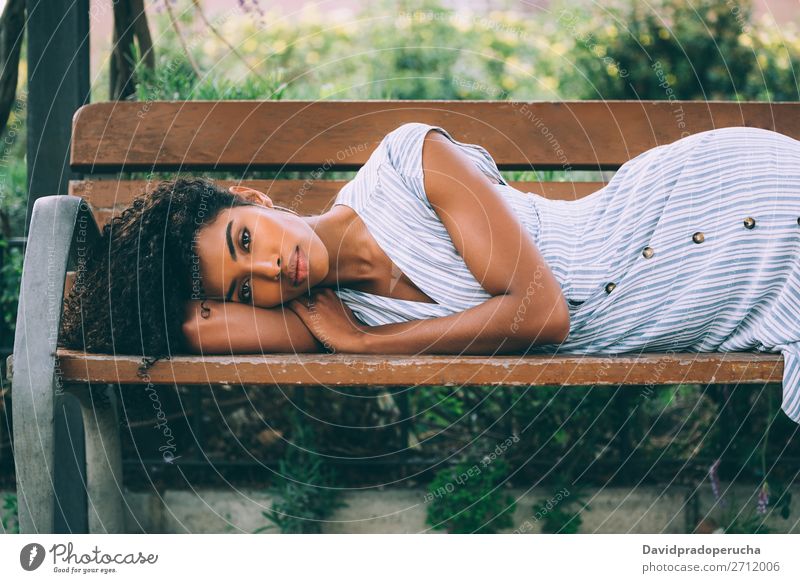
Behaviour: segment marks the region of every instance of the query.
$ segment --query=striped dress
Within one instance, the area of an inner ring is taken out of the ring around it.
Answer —
[[[562,287],[571,315],[570,333],[564,344],[535,347],[531,352],[569,354],[616,354],[646,352],[708,352],[749,351],[782,352],[785,357],[783,411],[800,424],[800,141],[775,132],[755,128],[735,127],[701,132],[649,150],[624,163],[605,187],[577,201],[557,201],[514,189],[505,182],[488,152],[480,146],[457,142],[443,128],[410,122],[388,134],[353,180],[340,191],[334,204],[348,205],[361,217],[374,239],[395,264],[433,303],[395,299],[350,289],[336,289],[337,295],[367,326],[444,316],[470,308],[489,298],[457,252],[442,222],[428,201],[423,187],[422,142],[429,129],[437,130],[462,149],[485,175],[499,183],[495,186],[535,242]]]

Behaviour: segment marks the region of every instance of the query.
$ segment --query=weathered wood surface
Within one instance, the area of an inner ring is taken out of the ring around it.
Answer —
[[[651,385],[685,383],[738,383],[753,384],[782,381],[783,357],[779,354],[749,353],[701,353],[621,355],[616,357],[531,355],[525,356],[395,356],[307,354],[240,355],[230,356],[178,356],[152,364],[143,377],[139,372],[141,358],[123,355],[87,354],[78,351],[58,350],[59,369],[65,383],[74,381],[169,384],[249,384],[366,386],[371,385],[400,386],[461,385]]]
[[[268,168],[356,168],[363,164],[382,137],[403,123],[416,121],[442,126],[458,140],[484,145],[502,168],[615,168],[645,150],[704,130],[729,126],[752,126],[775,130],[800,139],[800,103],[712,102],[662,101],[578,101],[550,102],[468,101],[269,101],[107,102],[87,105],[74,114],[71,162],[73,170],[89,172],[164,169],[250,170]]]

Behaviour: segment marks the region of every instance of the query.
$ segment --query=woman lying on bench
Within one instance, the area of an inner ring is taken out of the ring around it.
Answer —
[[[180,179],[160,184],[108,224],[102,244],[81,273],[67,304],[62,337],[67,346],[94,351],[162,356],[171,352],[230,353],[327,351],[390,354],[492,354],[525,352],[568,353],[784,351],[784,410],[797,421],[800,415],[800,141],[768,130],[736,127],[703,132],[646,151],[624,164],[605,187],[577,201],[558,201],[515,190],[505,182],[488,152],[479,146],[457,142],[442,128],[410,122],[388,134],[353,180],[339,192],[332,208],[321,215],[302,217],[274,205],[266,194],[244,187],[221,189],[206,180]]]

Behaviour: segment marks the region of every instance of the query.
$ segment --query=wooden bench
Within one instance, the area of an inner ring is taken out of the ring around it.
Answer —
[[[57,350],[56,339],[69,263],[79,260],[98,228],[147,185],[144,181],[124,179],[129,171],[235,171],[241,177],[254,170],[311,171],[311,179],[244,180],[269,194],[278,203],[307,214],[325,211],[344,182],[325,179],[327,170],[358,169],[384,135],[404,122],[420,121],[445,127],[458,140],[485,145],[503,170],[614,169],[642,151],[714,127],[746,125],[772,129],[800,139],[800,103],[617,102],[271,102],[145,102],[101,103],[84,106],[74,116],[70,166],[87,177],[71,183],[69,195],[45,197],[35,202],[26,252],[13,359],[13,415],[21,532],[53,532],[54,396],[61,389],[75,393],[84,409],[90,532],[120,532],[123,528],[120,444],[113,384],[202,385],[232,383],[263,385],[527,385],[659,385],[681,383],[779,383],[782,379],[782,356],[756,353],[501,357],[451,356],[284,355],[178,356],[155,364],[142,374],[140,357]],[[516,187],[559,199],[576,199],[600,188],[600,182],[523,182]],[[86,388],[93,383],[107,390],[112,407],[94,407]]]

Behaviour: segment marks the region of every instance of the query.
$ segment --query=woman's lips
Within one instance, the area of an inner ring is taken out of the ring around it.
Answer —
[[[307,278],[308,274],[308,265],[307,258],[298,244],[293,255],[292,270],[292,277],[294,287],[301,285]]]

